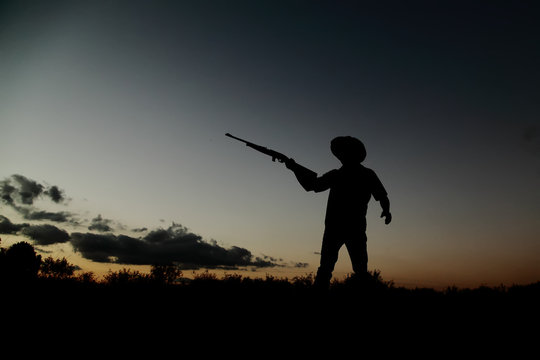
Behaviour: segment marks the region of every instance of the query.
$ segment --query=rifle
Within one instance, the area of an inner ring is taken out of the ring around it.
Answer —
[[[300,183],[305,190],[308,191],[312,190],[313,183],[317,177],[317,173],[298,164],[294,160],[289,158],[283,154],[278,152],[256,144],[247,141],[232,135],[230,133],[226,133],[225,135],[236,140],[244,143],[248,146],[262,153],[271,157],[273,161],[277,160],[282,163],[286,163],[287,167],[292,170]]]
[[[279,162],[283,163],[289,159],[288,157],[278,152],[256,144],[247,141],[234,136],[229,133],[224,134],[229,137],[244,143],[246,144],[246,146],[250,147],[264,154],[271,156],[273,161],[275,162],[276,158]]]

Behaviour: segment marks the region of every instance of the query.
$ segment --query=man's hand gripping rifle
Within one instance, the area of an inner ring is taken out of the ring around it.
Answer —
[[[280,163],[285,163],[288,169],[291,169],[295,174],[298,180],[303,187],[306,191],[310,191],[312,186],[313,181],[317,178],[317,174],[311,170],[306,168],[301,165],[297,164],[293,159],[288,157],[283,154],[278,152],[259,145],[255,144],[234,136],[229,133],[224,134],[229,137],[244,143],[248,146],[262,153],[271,157],[273,162],[277,159]]]

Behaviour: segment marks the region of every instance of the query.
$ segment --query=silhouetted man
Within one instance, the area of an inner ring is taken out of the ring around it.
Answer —
[[[366,151],[362,142],[354,137],[347,136],[334,138],[331,142],[331,152],[342,162],[342,167],[328,172],[320,177],[295,163],[293,159],[286,160],[286,166],[294,172],[298,180],[306,191],[321,192],[330,189],[327,206],[325,221],[325,229],[322,243],[320,265],[316,274],[315,284],[318,288],[327,289],[329,285],[340,248],[345,244],[349,253],[355,275],[361,279],[367,275],[367,255],[366,216],[368,203],[372,195],[379,202],[383,210],[381,216],[385,218],[385,224],[389,224],[392,218],[390,211],[390,205],[386,190],[374,171],[361,165],[366,156]]]

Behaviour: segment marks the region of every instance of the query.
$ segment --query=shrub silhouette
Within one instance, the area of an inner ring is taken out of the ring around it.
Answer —
[[[148,284],[151,279],[150,275],[142,273],[140,271],[124,268],[116,272],[109,271],[104,277],[105,284],[112,286],[120,286],[135,285]]]
[[[158,283],[163,284],[170,284],[174,283],[174,281],[182,276],[182,272],[177,266],[171,265],[152,265],[150,272],[150,276],[152,280]]]
[[[97,280],[96,279],[95,275],[93,272],[89,271],[90,272],[82,272],[81,274],[77,275],[75,280],[80,283],[83,284],[89,285],[90,284],[95,284]]]

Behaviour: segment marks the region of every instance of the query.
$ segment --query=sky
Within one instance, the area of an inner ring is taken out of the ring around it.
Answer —
[[[384,225],[379,204],[372,199],[368,211],[368,268],[398,285],[434,287],[525,284],[540,280],[540,95],[539,6],[533,1],[384,1],[380,2],[326,1],[1,1],[0,9],[0,236],[4,247],[18,241],[30,241],[43,256],[64,257],[84,270],[101,274],[124,267],[147,269],[150,261],[175,261],[189,274],[195,269],[263,276],[292,277],[317,272],[328,192],[307,194],[285,166],[223,135],[227,132],[293,157],[298,162],[320,174],[341,166],[330,152],[330,139],[346,134],[363,140],[368,153],[364,165],[376,172],[389,194],[393,223]],[[344,247],[333,275],[339,279],[353,271]]]

